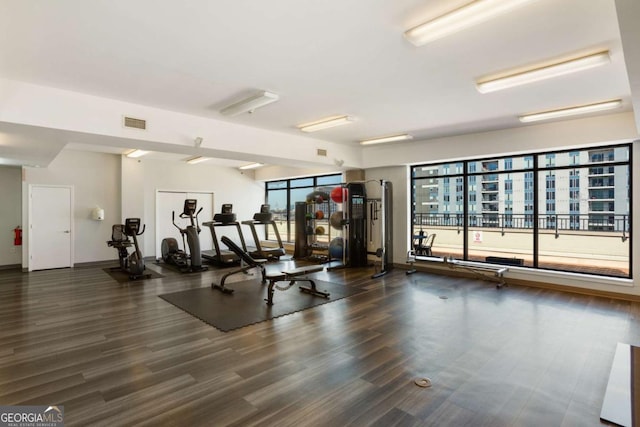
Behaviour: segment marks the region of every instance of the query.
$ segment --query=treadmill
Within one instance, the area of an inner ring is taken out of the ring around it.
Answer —
[[[252,256],[258,258],[262,258],[271,260],[274,259],[278,260],[286,254],[276,223],[272,219],[272,214],[270,211],[270,205],[266,204],[262,204],[259,212],[255,214],[252,220],[242,221],[242,224],[247,225],[250,227],[256,248],[249,251]],[[266,247],[261,244],[261,240],[258,235],[256,226],[260,226],[261,225],[267,227],[272,226],[278,245],[277,247]]]
[[[229,250],[221,249],[219,240],[217,235],[216,230],[225,227],[231,227],[235,229],[240,241],[242,248],[247,251],[246,245],[241,228],[240,223],[236,221],[236,214],[232,212],[232,204],[222,204],[222,212],[214,215],[213,221],[203,222],[202,225],[208,227],[211,232],[213,244],[213,249],[202,251],[202,257],[217,264],[224,265],[236,264],[240,262],[240,258],[233,252]]]

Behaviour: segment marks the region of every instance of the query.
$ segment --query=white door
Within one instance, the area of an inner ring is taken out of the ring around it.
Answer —
[[[211,233],[207,227],[202,227],[202,222],[211,221],[213,217],[213,193],[203,192],[157,191],[156,198],[156,242],[155,255],[156,259],[161,259],[161,243],[164,238],[172,237],[176,239],[180,248],[184,250],[182,239],[178,230],[172,223],[172,212],[175,212],[175,221],[182,229],[190,224],[189,219],[182,219],[178,216],[182,213],[185,199],[197,199],[197,209],[203,208],[198,217],[198,222],[203,230],[199,236],[201,251],[212,249],[212,244]],[[189,252],[188,247],[185,251]]]
[[[72,267],[72,187],[60,186],[43,186],[31,185],[30,190],[29,210],[30,214],[29,223],[29,271],[56,268]]]

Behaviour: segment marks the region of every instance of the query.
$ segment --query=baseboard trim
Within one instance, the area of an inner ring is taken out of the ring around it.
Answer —
[[[511,279],[507,277],[505,280],[507,286],[523,286],[533,288],[537,288],[585,295],[602,297],[635,302],[640,302],[640,295],[628,294],[617,292],[591,289],[566,285],[560,285],[548,282],[518,279]],[[430,267],[424,264],[413,263],[413,265],[407,264],[400,264],[394,263],[395,266],[401,269],[408,270],[413,269],[419,272],[429,273],[452,277],[456,277],[473,278],[478,279],[477,275],[461,270],[454,270],[434,267]],[[491,281],[488,277],[486,281]]]

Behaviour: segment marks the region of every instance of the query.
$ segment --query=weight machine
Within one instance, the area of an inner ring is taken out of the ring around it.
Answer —
[[[392,228],[393,224],[392,219],[392,182],[380,179],[381,191],[381,197],[378,199],[368,199],[369,209],[369,220],[370,228],[368,233],[370,242],[373,242],[374,232],[374,228],[376,221],[380,221],[380,246],[373,254],[380,259],[380,270],[373,275],[372,278],[381,277],[390,271],[393,267],[393,249]]]

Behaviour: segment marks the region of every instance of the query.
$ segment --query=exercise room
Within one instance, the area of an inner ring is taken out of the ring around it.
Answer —
[[[638,226],[640,191],[640,2],[629,0],[435,0],[279,2],[158,1],[0,0],[0,227],[0,420],[0,425],[90,426],[94,425],[227,426],[639,426],[640,300]]]

